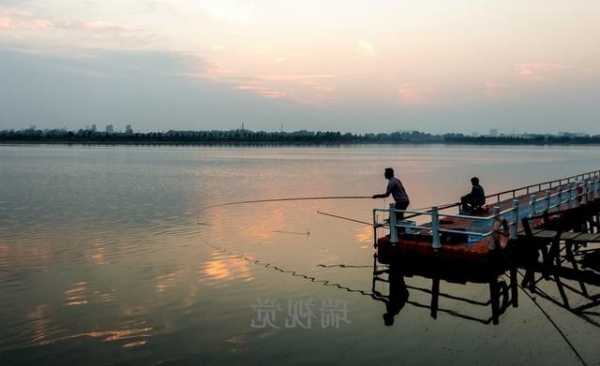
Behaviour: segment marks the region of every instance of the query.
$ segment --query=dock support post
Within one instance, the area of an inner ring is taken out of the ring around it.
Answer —
[[[535,194],[532,194],[529,198],[529,204],[528,202],[529,210],[529,218],[535,216]]]
[[[441,248],[441,244],[439,230],[439,214],[438,207],[432,207],[431,213],[432,223],[431,222],[432,228],[432,248],[435,250]]]
[[[516,240],[517,238],[519,221],[520,219],[519,211],[519,207],[520,201],[517,199],[513,199],[512,206],[513,204],[513,221],[511,224],[511,238],[512,240]]]
[[[491,301],[492,313],[492,323],[496,326],[499,322],[499,297],[500,295],[499,290],[499,286],[497,278],[490,280],[489,284]]]
[[[576,199],[577,195],[576,183],[571,183],[571,187],[569,191],[570,198],[569,205],[570,208],[574,208],[575,206]]]
[[[517,269],[515,265],[511,263],[510,268],[510,277],[511,299],[511,303],[514,308],[518,307],[518,286],[517,273]]]
[[[437,319],[438,310],[439,306],[439,295],[440,279],[438,275],[436,274],[432,280],[432,290],[431,305],[430,314],[433,319]]]
[[[545,209],[544,211],[548,212],[550,209],[550,195],[547,191],[544,196],[544,201]]]
[[[494,206],[493,209],[493,217],[492,219],[494,223],[492,224],[495,225],[495,222],[500,220],[499,213],[500,215],[501,210],[499,206]],[[496,242],[497,238],[496,235],[498,234],[492,234],[494,235],[493,239],[488,246],[489,250],[495,250],[496,248]]]
[[[377,248],[378,244],[378,240],[377,231],[378,225],[379,227],[377,220],[377,213],[375,209],[373,211],[373,238],[374,248]]]
[[[395,211],[395,205],[392,203],[390,203],[389,208],[389,215],[390,237],[390,243],[398,243],[398,236],[397,219],[397,215]]]

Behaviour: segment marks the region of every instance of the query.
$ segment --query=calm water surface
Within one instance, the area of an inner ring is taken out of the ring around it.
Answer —
[[[521,295],[518,309],[509,308],[496,326],[441,313],[433,320],[428,309],[406,304],[390,328],[383,324],[384,303],[369,296],[372,283],[372,228],[316,214],[317,209],[370,222],[372,208],[386,206],[385,200],[313,201],[253,204],[202,209],[206,206],[222,202],[293,196],[370,195],[384,190],[383,168],[393,166],[409,191],[413,208],[453,201],[468,189],[468,178],[476,174],[489,192],[600,168],[600,147],[490,147],[432,146],[309,148],[252,148],[0,146],[0,364],[170,365],[251,364],[377,364],[396,363],[413,365],[516,364],[563,365],[580,363],[570,348],[530,299]],[[536,299],[562,329],[590,366],[600,364],[598,341],[600,328],[542,298]],[[486,285],[441,283],[444,292],[485,302],[489,292]],[[440,307],[481,319],[489,317],[490,309],[442,298]],[[429,304],[430,294],[410,290],[411,302]],[[431,280],[415,277],[405,279],[412,286],[431,287]],[[354,265],[358,268],[322,267],[335,264]],[[548,283],[546,292],[556,294],[555,287]]]

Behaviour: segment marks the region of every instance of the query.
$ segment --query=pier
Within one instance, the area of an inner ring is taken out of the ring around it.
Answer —
[[[432,279],[431,289],[420,290],[431,294],[431,303],[427,306],[434,318],[442,308],[439,303],[444,296],[440,286],[441,281],[456,283],[478,283],[489,287],[490,298],[488,302],[478,303],[466,299],[452,298],[466,303],[491,307],[491,318],[478,321],[498,324],[499,318],[510,306],[517,307],[519,288],[538,294],[536,284],[543,280],[556,283],[558,297],[550,300],[580,316],[588,318],[587,311],[600,304],[600,294],[592,294],[587,287],[600,288],[599,262],[600,245],[600,170],[512,189],[486,196],[487,204],[479,215],[465,215],[458,211],[459,202],[421,210],[373,209],[374,249],[373,290],[385,298],[384,293],[375,288],[381,283],[387,283],[392,298],[394,278],[417,276]],[[583,304],[572,306],[569,298],[573,295],[586,299]],[[397,213],[404,213],[404,220],[397,220]]]

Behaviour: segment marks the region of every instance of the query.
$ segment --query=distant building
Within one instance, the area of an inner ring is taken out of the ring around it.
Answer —
[[[589,135],[585,133],[577,132],[559,132],[558,135],[560,137],[577,138],[588,137]]]
[[[493,137],[497,137],[498,135],[498,129],[490,129],[489,134],[489,136]]]
[[[132,126],[129,124],[127,125],[126,126],[125,132],[128,134],[132,134],[133,132]]]
[[[108,125],[107,124],[105,129],[106,133],[113,133],[114,131],[114,126],[111,124]]]
[[[92,124],[90,129],[92,132],[96,132],[96,128],[97,130],[96,124]]]

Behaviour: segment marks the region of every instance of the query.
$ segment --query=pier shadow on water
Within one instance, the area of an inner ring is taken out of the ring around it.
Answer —
[[[498,261],[488,268],[455,267],[450,264],[439,261],[424,261],[414,257],[406,257],[388,266],[374,264],[372,288],[373,298],[385,304],[385,312],[382,316],[385,326],[392,326],[397,315],[408,305],[428,310],[431,318],[436,319],[440,313],[465,320],[486,324],[498,324],[502,314],[512,307],[517,308],[518,300],[516,270],[511,271],[505,261]],[[411,298],[412,293],[417,293],[429,295],[429,303],[416,301]],[[472,286],[480,286],[486,295],[474,298],[468,294],[473,294]],[[430,286],[415,286],[410,284],[412,278],[420,278],[419,284],[430,282]],[[460,286],[469,287],[468,291],[460,292]],[[482,316],[482,309],[487,309],[489,316]],[[446,284],[451,284],[452,292],[444,288]],[[452,308],[446,308],[444,304],[452,303]],[[455,310],[458,306],[462,310]]]

